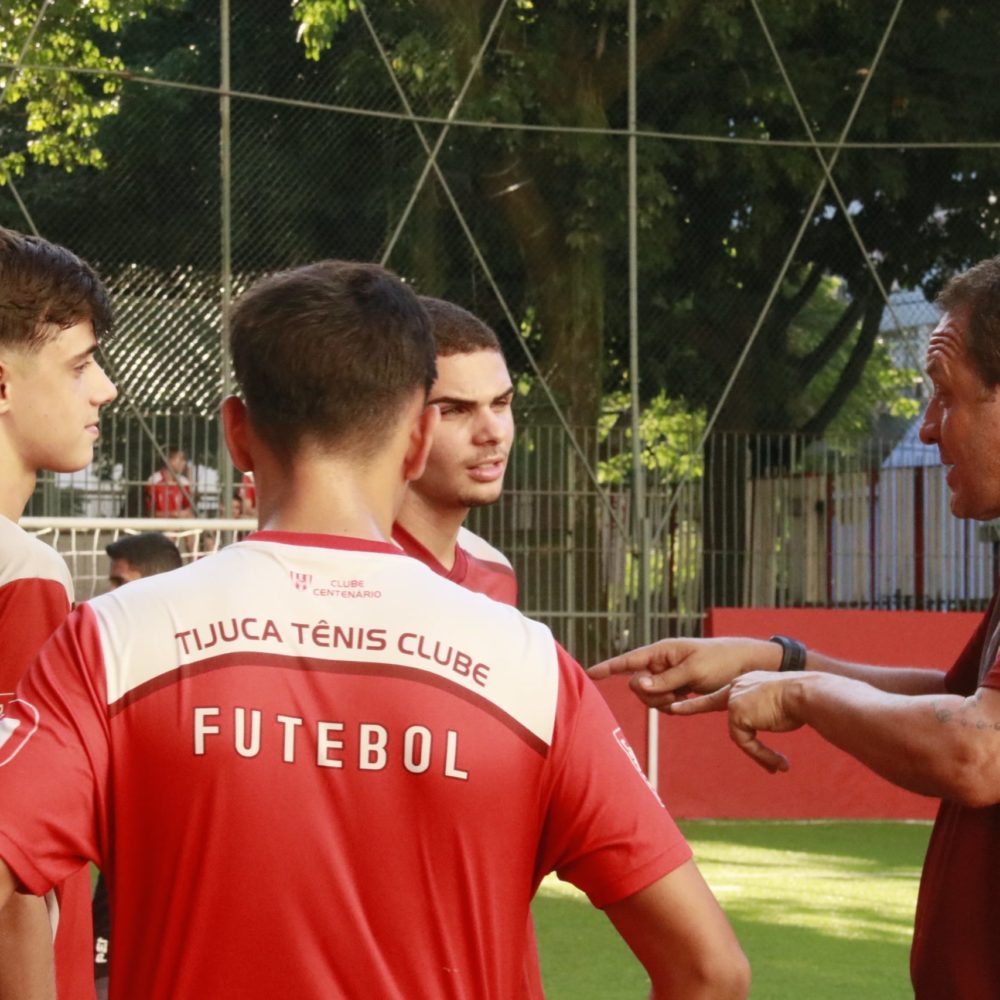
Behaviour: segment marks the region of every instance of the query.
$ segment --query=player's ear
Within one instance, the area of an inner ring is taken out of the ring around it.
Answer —
[[[11,396],[9,382],[11,371],[10,364],[6,356],[0,356],[0,414],[5,412],[10,408]]]
[[[432,404],[426,406],[419,412],[411,430],[409,446],[404,467],[404,475],[407,482],[415,481],[423,475],[432,443],[435,430],[440,420],[440,408]]]
[[[235,466],[242,471],[253,471],[253,463],[247,443],[249,419],[244,402],[236,396],[229,396],[222,402],[222,416],[224,433],[227,447]]]

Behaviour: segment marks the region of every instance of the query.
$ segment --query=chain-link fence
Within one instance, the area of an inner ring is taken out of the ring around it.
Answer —
[[[734,604],[752,607],[820,607],[941,610],[985,608],[996,575],[1000,530],[951,517],[945,473],[932,449],[917,442],[819,438],[790,435],[713,435],[707,446],[720,470],[709,495],[702,462],[688,476],[651,471],[645,496],[645,552],[633,532],[635,495],[630,482],[616,474],[629,443],[626,430],[575,429],[572,440],[560,426],[526,426],[519,430],[511,453],[506,490],[498,503],[473,510],[467,523],[509,555],[520,584],[519,607],[542,621],[582,660],[592,662],[635,644],[641,604],[652,636],[697,634],[704,608],[719,604],[718,594],[735,595]],[[106,468],[103,478],[90,472],[45,478],[28,511],[53,532],[41,535],[72,555],[80,597],[91,596],[107,576],[102,547],[117,531],[144,526],[101,520],[143,517],[149,489],[145,472],[156,460],[143,435],[131,440],[132,421],[120,414],[105,421],[107,446],[116,441],[124,460]],[[216,418],[150,414],[144,420],[162,439],[176,442],[189,454],[191,493],[199,523],[184,524],[191,537],[225,544],[235,532],[212,459],[217,440]],[[56,513],[85,520],[85,528],[56,520]],[[692,437],[681,445],[685,454],[698,454],[698,441]],[[219,541],[216,526],[226,524],[230,533]],[[175,529],[173,520],[145,524]],[[588,466],[602,483],[598,489],[587,471]]]
[[[518,381],[523,445],[504,502],[475,516],[495,542],[511,549],[530,611],[574,622],[566,641],[600,648],[694,625],[705,604],[754,602],[945,606],[981,599],[978,567],[963,586],[937,586],[978,544],[974,530],[935,528],[921,548],[903,527],[886,534],[890,486],[901,497],[931,471],[883,473],[881,463],[919,410],[919,326],[890,295],[891,288],[935,290],[947,273],[995,252],[1000,216],[995,207],[1000,106],[990,99],[1000,24],[986,3],[870,5],[848,0],[792,5],[776,0],[536,5],[513,0],[355,2],[240,0],[110,0],[111,14],[65,0],[14,0],[1,11],[0,222],[65,243],[99,266],[117,303],[119,333],[105,351],[122,390],[82,491],[49,479],[33,502],[33,514],[67,514],[89,489],[87,513],[120,513],[172,443],[188,450],[201,514],[214,513],[234,481],[213,419],[229,377],[223,346],[225,303],[261,273],[323,257],[384,260],[423,292],[459,301],[496,327]],[[820,449],[828,462],[857,462],[857,483],[805,471]],[[889,579],[884,568],[909,537],[914,568]],[[804,441],[885,435],[889,445],[808,445]],[[850,542],[831,510],[866,509]],[[812,553],[810,568],[781,568],[785,546]],[[856,553],[849,584],[843,546]],[[538,481],[521,480],[535,455]]]

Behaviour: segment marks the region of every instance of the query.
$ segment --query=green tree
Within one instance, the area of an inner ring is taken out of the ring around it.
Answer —
[[[0,157],[0,184],[11,175],[23,175],[28,161],[55,167],[102,166],[106,159],[97,138],[102,120],[117,113],[123,85],[117,74],[126,68],[116,49],[120,33],[154,6],[168,7],[182,0],[57,0],[47,5],[31,0],[8,0],[0,18],[0,62],[5,64],[0,77],[0,128],[5,139]]]
[[[812,132],[824,143],[838,140],[863,85],[868,88],[851,128],[851,140],[902,142],[901,149],[844,149],[833,167],[844,205],[825,188],[716,423],[718,432],[825,432],[879,365],[880,282],[934,287],[947,272],[996,250],[995,152],[948,145],[996,136],[1000,115],[991,88],[999,28],[987,5],[969,0],[910,0],[901,14],[878,66],[872,66],[890,11],[855,0],[758,0]],[[639,140],[641,394],[648,401],[662,393],[689,411],[712,413],[760,315],[823,172],[813,151],[779,145],[806,133],[749,0],[651,0],[639,6],[639,127],[653,134]],[[620,390],[627,355],[626,144],[622,135],[452,128],[440,154],[442,168],[516,316],[530,316],[544,370],[571,422],[595,427],[607,393]],[[238,102],[234,102],[236,261],[240,269],[253,270],[329,254],[376,257],[386,244],[424,160],[410,124]],[[217,99],[131,84],[119,96],[126,115],[100,119],[99,145],[110,167],[98,183],[89,169],[68,179],[40,167],[23,179],[45,227],[101,261],[178,262],[211,269],[218,261]],[[549,4],[511,0],[460,111],[463,118],[537,126],[624,127],[626,120],[626,0]],[[401,105],[357,7],[348,0],[301,0],[281,10],[262,0],[233,5],[234,84],[243,89],[398,112]],[[417,113],[445,117],[489,30],[497,0],[382,0],[365,8]],[[143,11],[116,37],[87,20],[79,32],[132,71],[211,85],[218,80],[218,4],[205,0],[161,4],[107,0],[103,12]],[[431,179],[390,261],[425,291],[464,301],[499,323],[442,189]],[[706,545],[717,581],[740,579],[739,534],[722,547],[711,511],[706,513]],[[751,475],[753,456],[743,456],[744,468],[724,470],[711,441],[704,462],[709,495],[725,490],[730,523],[740,525],[740,499],[721,474]],[[24,97],[3,112],[25,141],[5,148],[27,150]],[[745,146],[680,138],[708,134],[764,144]],[[829,281],[839,281],[844,297],[828,302]],[[867,247],[863,255],[848,225],[849,216]],[[728,584],[714,598],[735,599]]]
[[[991,202],[994,153],[943,147],[934,149],[851,149],[840,153],[834,172],[844,204],[826,187],[714,426],[721,432],[824,432],[859,386],[875,352],[883,303],[878,282],[933,285],[947,269],[995,251],[998,218]],[[641,233],[642,395],[649,399],[665,388],[670,397],[711,413],[750,337],[823,172],[811,149],[651,138],[641,143]],[[624,140],[604,135],[455,131],[443,155],[450,180],[476,190],[491,210],[477,229],[495,259],[523,261],[518,289],[534,310],[547,374],[571,421],[594,425],[604,390],[617,387],[625,351]],[[855,140],[953,143],[991,137],[1000,121],[990,90],[999,26],[986,6],[967,0],[946,4],[921,0],[905,5],[878,67],[871,69],[890,11],[852,0],[761,0],[761,9],[810,128],[820,142],[836,142],[867,84],[850,136]],[[733,140],[803,140],[807,133],[750,3],[736,0],[707,4],[662,0],[641,5],[638,60],[640,128],[692,135],[716,135]],[[562,126],[621,127],[625,122],[625,3],[621,0],[545,5],[514,3],[475,80],[463,112],[467,118]],[[480,46],[497,5],[467,0],[397,0],[372,6],[371,15],[397,73],[421,112],[444,115]],[[706,457],[707,494],[721,502],[705,513],[706,546],[721,602],[737,600],[742,556],[741,480],[754,472],[750,454],[724,463],[711,440]],[[356,14],[352,5],[332,0],[300,0],[295,8],[308,54],[323,59]],[[833,277],[847,292],[819,337],[806,342],[795,332]]]

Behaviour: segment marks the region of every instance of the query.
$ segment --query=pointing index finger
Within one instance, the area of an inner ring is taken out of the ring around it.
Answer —
[[[661,672],[674,665],[677,654],[673,640],[668,639],[635,649],[603,661],[589,668],[587,672],[592,679],[599,680],[618,674],[645,671],[653,673]]]

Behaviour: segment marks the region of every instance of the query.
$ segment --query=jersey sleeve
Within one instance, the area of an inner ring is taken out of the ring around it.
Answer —
[[[647,781],[615,718],[592,682],[566,652],[559,647],[560,701],[552,749],[554,773],[549,797],[538,877],[554,869],[560,877],[584,891],[596,907],[602,908],[642,890],[691,858],[691,851],[678,828]]]
[[[47,642],[16,689],[15,697],[5,708],[0,725],[0,855],[30,893],[41,895],[76,871],[86,861],[101,861],[100,845],[107,842],[106,801],[109,765],[108,725],[103,680],[101,648],[96,622],[90,608],[85,605],[75,611]]]
[[[3,648],[0,658],[0,708],[14,689],[43,644],[70,612],[70,603],[65,587],[57,580],[35,577],[13,580],[0,588],[0,632]]]

